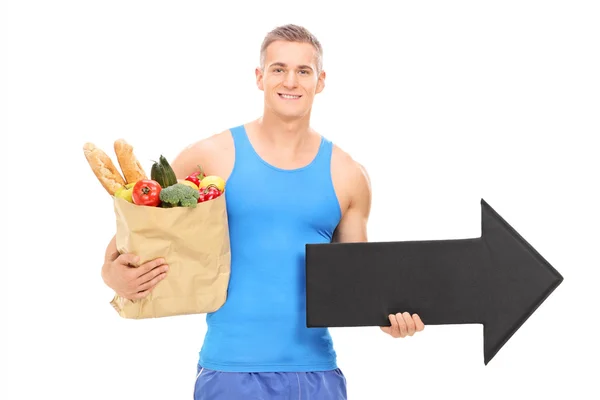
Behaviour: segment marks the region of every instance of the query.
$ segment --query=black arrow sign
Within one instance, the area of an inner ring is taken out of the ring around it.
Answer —
[[[418,313],[426,325],[479,323],[484,325],[484,360],[485,366],[564,279],[555,269],[501,217],[482,198],[482,234],[480,238],[456,240],[350,243],[306,244],[306,281],[307,327],[389,326],[388,314],[400,312]]]

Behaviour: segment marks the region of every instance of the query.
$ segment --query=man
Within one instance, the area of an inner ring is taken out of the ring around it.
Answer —
[[[321,45],[309,31],[296,25],[285,25],[274,30],[265,37],[261,50],[260,67],[256,69],[256,84],[264,94],[264,113],[260,118],[203,139],[185,148],[171,164],[178,178],[184,178],[202,164],[206,173],[223,177],[227,183],[226,201],[229,219],[232,256],[231,275],[227,301],[218,311],[207,315],[207,331],[200,355],[195,386],[195,399],[346,399],[346,379],[337,365],[331,337],[327,329],[307,328],[305,323],[304,248],[306,243],[367,241],[367,224],[371,203],[370,182],[365,169],[342,150],[310,127],[310,116],[314,96],[323,90],[325,82]],[[137,299],[146,296],[168,271],[163,260],[154,260],[136,269],[126,267],[132,255],[117,256],[114,237],[107,249],[103,275],[105,283],[123,297]],[[425,327],[417,314],[401,313],[389,316],[391,326],[380,328],[393,337],[411,336]]]

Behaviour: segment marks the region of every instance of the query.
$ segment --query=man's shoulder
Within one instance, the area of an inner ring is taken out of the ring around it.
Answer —
[[[211,134],[204,138],[198,140],[190,144],[186,147],[184,151],[205,154],[210,154],[216,151],[221,151],[228,148],[232,146],[232,141],[231,132],[229,128],[220,132]]]
[[[369,181],[369,178],[365,166],[354,158],[350,153],[334,143],[332,146],[332,173],[341,174],[346,178],[354,180],[356,179]]]
[[[231,135],[230,129],[208,135],[189,144],[181,151],[171,165],[177,176],[186,176],[195,170],[200,163],[206,173],[211,173],[216,169],[220,171],[220,164],[223,159],[227,159],[230,153],[232,153],[233,141]]]
[[[333,181],[338,195],[342,202],[347,207],[353,207],[357,205],[360,207],[364,204],[368,206],[371,196],[371,181],[364,165],[358,161],[346,151],[339,146],[334,144],[332,150],[331,172]]]

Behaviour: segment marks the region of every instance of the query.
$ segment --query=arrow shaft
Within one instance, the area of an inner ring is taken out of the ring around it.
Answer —
[[[308,323],[317,326],[366,326],[389,325],[387,317],[390,313],[405,312],[418,313],[426,324],[451,324],[480,322],[483,291],[482,279],[486,279],[481,239],[462,239],[458,240],[335,244],[307,246],[307,279],[310,283],[307,296]],[[337,324],[332,325],[334,309],[337,314]],[[365,318],[356,317],[358,310]]]

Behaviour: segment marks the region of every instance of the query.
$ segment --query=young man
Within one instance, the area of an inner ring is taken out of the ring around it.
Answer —
[[[195,386],[195,399],[346,399],[346,380],[336,363],[336,356],[328,329],[306,328],[304,273],[304,249],[306,243],[367,241],[367,224],[371,203],[370,182],[365,169],[342,150],[310,127],[310,117],[314,96],[323,90],[325,82],[321,45],[309,31],[296,25],[287,25],[275,29],[267,35],[261,48],[260,67],[256,69],[256,84],[264,93],[264,112],[262,117],[199,141],[184,149],[172,163],[177,177],[182,178],[195,171],[200,162],[206,173],[218,175],[226,179],[232,258],[231,275],[227,301],[219,310],[206,316],[207,331],[200,355]],[[114,237],[107,249],[102,275],[107,285],[125,298],[138,299],[146,296],[168,272],[163,260],[154,260],[136,269],[126,267],[132,255],[117,256]],[[401,313],[389,316],[391,326],[380,328],[393,337],[411,336],[425,327],[417,314]]]

